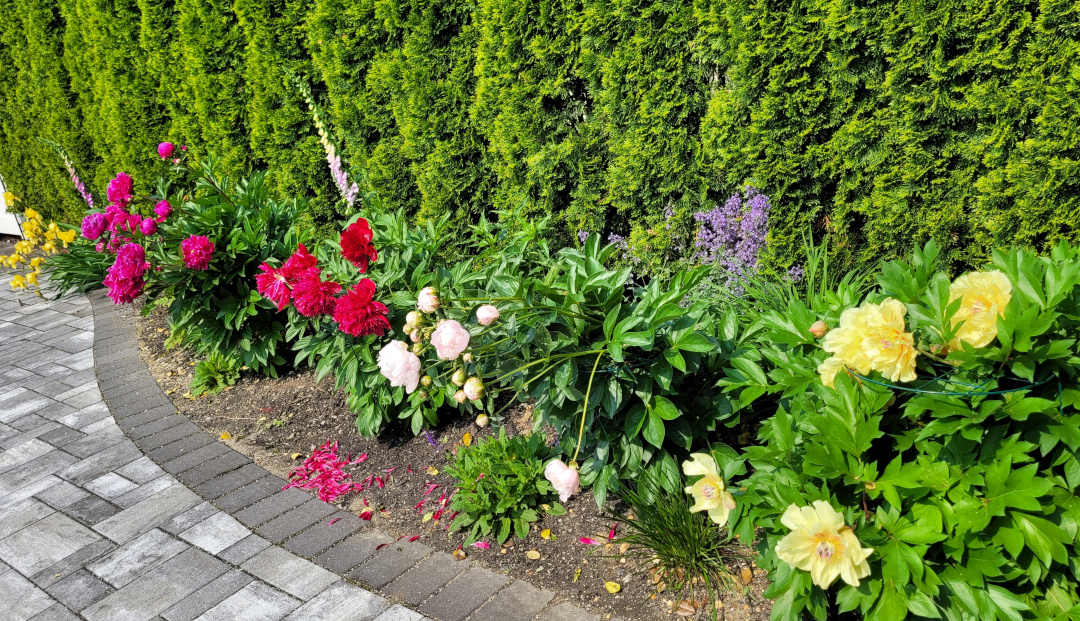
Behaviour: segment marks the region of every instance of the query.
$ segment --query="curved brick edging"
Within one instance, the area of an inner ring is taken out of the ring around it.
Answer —
[[[144,454],[206,501],[201,514],[189,516],[193,523],[219,511],[231,516],[256,533],[222,552],[222,557],[244,568],[256,554],[267,556],[272,544],[279,545],[276,562],[288,563],[288,557],[300,556],[329,571],[403,603],[438,621],[599,621],[599,617],[565,602],[552,605],[553,593],[471,564],[458,561],[419,542],[401,543],[376,551],[377,546],[395,540],[353,515],[298,489],[281,490],[286,482],[208,434],[178,412],[154,380],[139,353],[133,308],[114,306],[101,290],[90,293],[95,325],[93,346],[97,381],[115,421]],[[396,605],[376,621],[411,621],[421,616]],[[350,619],[369,619],[340,612]]]

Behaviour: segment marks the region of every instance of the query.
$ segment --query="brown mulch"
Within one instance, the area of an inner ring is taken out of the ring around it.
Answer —
[[[339,454],[368,455],[366,462],[346,469],[357,482],[376,474],[385,480],[385,488],[372,487],[337,504],[359,515],[365,499],[374,510],[373,525],[395,537],[421,536],[420,541],[441,551],[454,552],[465,540],[465,532],[449,533],[447,520],[437,524],[429,515],[442,490],[452,490],[455,481],[445,473],[467,433],[475,440],[497,433],[490,428],[480,429],[471,421],[449,420],[426,435],[413,436],[407,428],[392,424],[376,439],[359,437],[342,393],[335,393],[330,378],[317,384],[311,371],[293,371],[273,380],[246,371],[235,385],[217,395],[193,398],[188,388],[196,360],[188,349],[165,349],[168,325],[163,308],[159,308],[137,322],[141,351],[154,377],[179,410],[212,435],[230,434],[227,443],[283,479],[326,439],[339,442]],[[648,621],[676,618],[673,609],[677,604],[668,593],[656,593],[645,566],[636,559],[620,556],[619,545],[588,546],[578,543],[579,536],[606,541],[613,522],[600,517],[592,494],[586,491],[565,503],[569,513],[560,517],[543,516],[524,541],[512,537],[501,547],[490,536],[491,549],[465,548],[469,560],[557,593],[557,600],[567,600],[607,619],[618,617],[631,621]],[[731,568],[738,581],[751,578],[741,589],[721,595],[720,619],[767,621],[770,605],[760,594],[768,583],[763,571],[754,566],[746,549],[746,558],[733,561]],[[509,435],[531,432],[531,413],[519,410],[518,416],[507,416]],[[617,581],[623,589],[614,595],[604,589],[606,581]],[[424,492],[430,482],[442,486],[426,497]],[[609,499],[607,511],[626,510]],[[540,560],[526,558],[527,551],[540,552]],[[540,537],[543,529],[551,529],[551,540]],[[426,502],[418,512],[414,507],[426,498]]]

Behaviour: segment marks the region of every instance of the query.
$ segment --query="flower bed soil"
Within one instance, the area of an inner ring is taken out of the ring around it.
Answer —
[[[443,490],[452,490],[455,481],[444,473],[468,432],[474,440],[493,434],[492,428],[480,429],[470,421],[452,420],[431,431],[434,446],[424,434],[414,437],[404,426],[391,425],[377,440],[359,437],[342,394],[333,392],[331,379],[317,384],[311,371],[292,372],[273,380],[245,372],[235,385],[217,395],[193,399],[188,392],[195,360],[189,350],[164,348],[169,327],[162,307],[137,322],[141,352],[155,378],[182,414],[215,436],[228,435],[227,443],[283,479],[326,439],[338,441],[340,454],[369,454],[366,462],[345,468],[357,482],[376,474],[386,480],[385,488],[374,486],[360,494],[350,493],[334,503],[359,515],[366,500],[374,510],[373,525],[394,537],[421,535],[421,541],[434,548],[451,553],[464,543],[465,533],[447,533],[448,522],[425,521]],[[566,516],[543,516],[524,541],[512,537],[501,547],[490,536],[491,549],[466,548],[467,560],[556,592],[562,598],[609,619],[619,617],[631,621],[647,621],[673,618],[676,603],[668,593],[656,593],[646,569],[637,559],[621,557],[618,544],[590,546],[577,542],[580,536],[606,541],[613,522],[601,518],[591,494],[587,491],[568,500]],[[759,595],[768,584],[763,571],[754,567],[747,548],[745,561],[735,561],[731,567],[734,576],[751,578],[742,590],[721,595],[721,619],[763,621],[769,618],[770,603]],[[523,410],[507,418],[508,434],[527,433],[532,429],[530,411]],[[618,581],[623,589],[613,595],[604,588],[607,581]],[[525,553],[534,550],[540,553],[540,560],[529,560]],[[626,510],[609,499],[607,511]],[[429,482],[443,486],[425,496]],[[552,539],[541,538],[542,529],[551,529]],[[418,511],[416,504],[427,499]]]

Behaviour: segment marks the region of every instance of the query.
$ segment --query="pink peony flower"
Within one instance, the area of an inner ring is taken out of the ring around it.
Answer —
[[[181,247],[183,254],[183,259],[186,267],[197,270],[204,270],[208,269],[210,263],[215,249],[214,245],[207,236],[193,235],[181,243]]]
[[[574,494],[580,492],[579,479],[579,475],[576,469],[568,467],[565,463],[557,459],[548,463],[545,469],[545,477],[559,494],[560,501],[565,502]]]
[[[287,280],[279,269],[272,268],[268,263],[263,262],[260,268],[264,273],[256,275],[257,291],[265,298],[276,304],[279,312],[290,304],[291,290]]]
[[[424,313],[433,313],[440,307],[440,302],[436,290],[432,287],[425,287],[419,292],[417,305],[419,310]]]
[[[431,343],[435,348],[439,358],[445,360],[452,360],[457,358],[468,346],[470,338],[469,332],[456,320],[442,322],[431,335]]]
[[[373,233],[366,219],[360,218],[341,233],[340,242],[343,257],[357,267],[361,273],[365,273],[369,267],[369,263],[377,260],[377,252],[372,243]]]
[[[313,317],[333,314],[337,300],[335,296],[341,291],[341,285],[335,282],[322,280],[319,275],[318,268],[314,268],[312,273],[305,273],[294,285],[292,291],[292,298],[296,308],[301,314],[307,317]]]
[[[387,317],[388,309],[383,303],[373,300],[376,287],[375,282],[365,278],[338,300],[332,318],[338,323],[339,329],[353,336],[361,336],[372,335],[383,336],[391,327]]]
[[[139,226],[139,230],[142,234],[147,236],[154,235],[157,231],[157,224],[154,219],[150,218],[145,218]]]
[[[104,251],[107,247],[104,241],[100,241],[96,244],[95,248],[96,252],[100,253]]]
[[[481,325],[488,326],[498,319],[500,315],[499,310],[493,305],[487,304],[478,308],[476,312],[477,320]]]
[[[319,274],[319,270],[316,268],[317,262],[316,257],[309,252],[303,244],[299,244],[297,250],[285,263],[281,269],[286,279],[290,281],[290,287],[300,278],[309,273]]]
[[[108,226],[109,222],[107,217],[101,213],[91,213],[85,217],[82,223],[82,236],[89,240],[97,240],[104,232]]]
[[[421,363],[419,357],[412,353],[402,341],[394,340],[387,344],[380,350],[377,361],[381,374],[389,380],[392,387],[404,386],[407,393],[411,394],[416,389],[419,382]]]
[[[175,151],[175,147],[173,143],[167,142],[163,142],[158,145],[158,153],[162,160],[166,159],[172,156]]]
[[[125,304],[133,302],[141,293],[145,283],[143,276],[148,266],[145,259],[145,249],[140,245],[132,243],[127,243],[118,250],[116,258],[113,264],[108,270],[103,284],[109,289],[108,296],[113,300],[114,304]]]
[[[124,220],[120,221],[118,228],[125,232],[134,233],[139,231],[143,221],[142,217],[138,214],[133,213],[128,215]]]
[[[162,200],[155,205],[154,212],[156,215],[155,221],[159,224],[165,222],[172,212],[172,208],[170,204],[167,200]]]
[[[105,215],[110,225],[115,228],[117,226],[122,222],[126,221],[129,214],[124,207],[116,205],[109,205],[106,209]]]
[[[107,198],[112,204],[123,207],[132,201],[133,185],[132,178],[126,173],[121,172],[110,182],[107,188]]]

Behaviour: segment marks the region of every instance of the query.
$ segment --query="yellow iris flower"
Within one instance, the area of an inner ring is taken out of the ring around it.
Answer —
[[[70,230],[57,233],[56,237],[62,242],[64,247],[67,248],[74,240],[76,236],[76,232],[73,230]]]
[[[41,257],[35,257],[31,259],[30,264],[31,267],[36,270],[41,266],[45,259]]]
[[[12,279],[11,284],[13,290],[26,289],[26,282],[23,276],[15,274]]]
[[[25,240],[17,242],[14,246],[15,252],[19,254],[28,254],[32,252],[33,248],[29,241]]]
[[[25,277],[27,283],[38,287],[38,271],[34,271],[28,273]]]
[[[4,199],[6,205],[10,206],[14,204],[18,200],[16,196],[12,192],[8,191],[3,194]]]
[[[58,251],[55,245],[52,241],[46,241],[41,247],[42,251],[48,254],[54,254]]]

